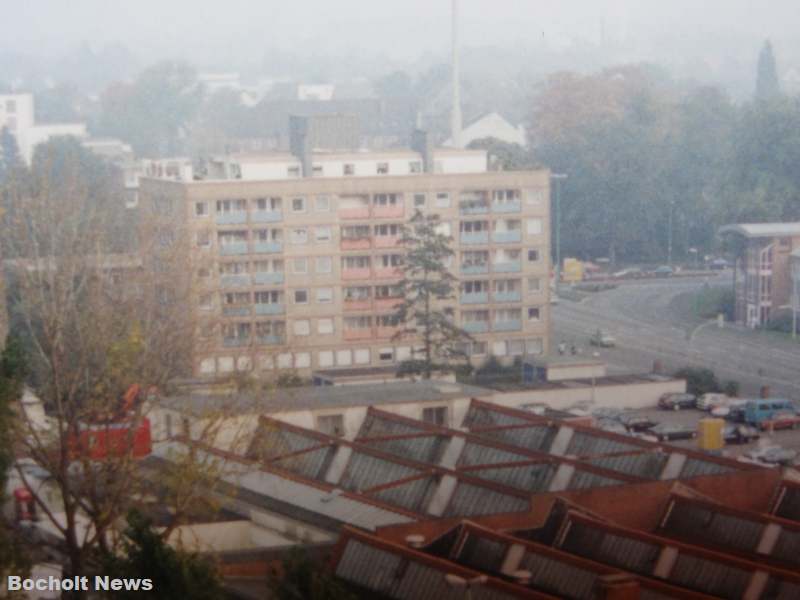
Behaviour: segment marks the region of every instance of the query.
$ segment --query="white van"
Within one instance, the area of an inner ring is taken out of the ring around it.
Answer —
[[[699,397],[697,404],[698,410],[710,411],[713,407],[727,404],[730,399],[726,394],[720,393],[706,393]]]

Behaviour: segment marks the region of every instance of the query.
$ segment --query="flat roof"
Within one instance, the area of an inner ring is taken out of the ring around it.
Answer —
[[[748,238],[771,237],[792,236],[800,235],[800,222],[793,222],[791,223],[766,223],[744,224],[734,224],[723,226],[719,231],[720,234],[729,233],[736,233],[744,236]]]
[[[375,384],[363,384],[351,386],[314,386],[268,390],[257,393],[211,394],[185,394],[162,398],[159,406],[198,416],[221,410],[241,414],[290,410],[324,409],[406,403],[445,401],[453,399],[490,396],[492,391],[481,387],[436,381],[400,381]]]

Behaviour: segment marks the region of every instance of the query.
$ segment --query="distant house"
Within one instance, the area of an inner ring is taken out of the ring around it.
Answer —
[[[515,126],[500,114],[496,112],[490,112],[484,114],[471,122],[464,127],[461,134],[461,144],[464,148],[474,141],[491,137],[509,143],[525,146],[527,142],[525,130],[522,125]],[[453,146],[452,139],[448,139],[443,145],[448,146]]]

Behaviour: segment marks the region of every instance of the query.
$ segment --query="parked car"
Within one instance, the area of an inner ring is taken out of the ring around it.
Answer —
[[[665,265],[663,265],[656,268],[653,272],[656,277],[670,277],[675,273],[672,267]]]
[[[659,424],[658,423],[643,415],[635,413],[631,413],[629,414],[624,414],[619,417],[620,424],[628,431],[641,432],[648,430]]]
[[[659,408],[665,409],[678,410],[688,408],[695,408],[697,404],[697,399],[695,395],[686,393],[666,393],[659,398],[658,404]]]
[[[797,408],[791,400],[774,398],[760,398],[762,399],[749,400],[745,403],[744,410],[744,414],[745,422],[752,425],[762,427],[764,422],[772,420],[776,415],[783,414],[792,414],[797,412]]]
[[[718,393],[707,393],[699,396],[697,403],[697,407],[699,410],[710,411],[716,406],[727,405],[730,399],[726,394]]]
[[[745,409],[747,400],[743,399],[733,399],[728,402],[727,410],[728,408],[728,414],[724,416],[727,420],[739,423],[745,423]]]
[[[800,414],[789,412],[784,413],[777,413],[770,419],[761,422],[760,426],[762,430],[773,429],[771,430],[788,429],[795,429],[800,427]]]
[[[773,465],[777,464],[784,465],[788,465],[792,463],[797,456],[796,450],[787,449],[777,445],[772,445],[748,451],[744,455],[745,458],[767,464]]]
[[[624,425],[615,419],[601,418],[596,421],[596,426],[604,431],[621,434],[628,434],[628,429]]]
[[[590,344],[594,346],[603,347],[614,347],[616,343],[615,338],[609,334],[606,330],[598,329],[590,338]]]
[[[644,276],[642,269],[634,267],[630,267],[611,274],[614,279],[638,279]]]
[[[646,433],[653,436],[659,441],[668,441],[686,439],[692,439],[697,437],[697,431],[695,427],[688,425],[662,423],[649,429]]]
[[[709,263],[710,270],[722,270],[727,269],[729,265],[728,261],[723,258],[716,258]]]
[[[726,444],[742,444],[749,443],[760,438],[760,432],[755,428],[751,426],[743,424],[728,424],[723,429],[723,438]]]
[[[622,409],[611,407],[598,407],[591,411],[592,416],[599,421],[607,419],[608,420],[617,420],[625,413]]]

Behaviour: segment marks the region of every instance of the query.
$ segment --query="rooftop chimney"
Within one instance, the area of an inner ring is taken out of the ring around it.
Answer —
[[[453,103],[451,117],[451,135],[452,145],[457,148],[461,148],[462,116],[461,112],[460,91],[459,47],[458,25],[459,19],[459,0],[452,0],[452,101]]]

